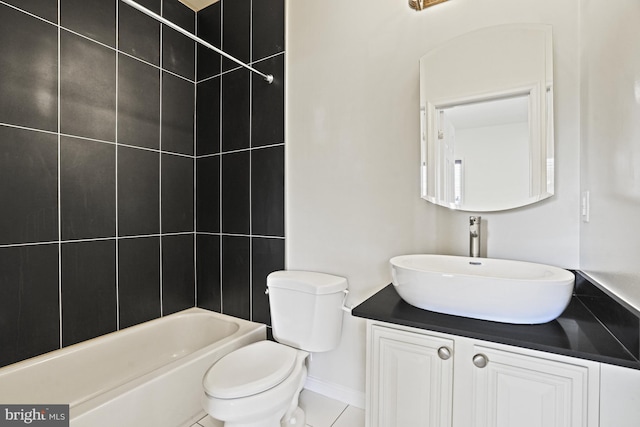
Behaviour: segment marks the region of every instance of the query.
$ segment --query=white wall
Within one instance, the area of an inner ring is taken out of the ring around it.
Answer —
[[[581,225],[581,268],[640,311],[640,234],[636,231],[640,226],[640,50],[638,44],[640,40],[640,3],[636,0],[618,0],[614,2],[602,2],[583,0],[582,5],[582,142],[582,189],[590,191],[590,221]]]
[[[453,0],[417,13],[409,8],[405,0],[372,2],[291,0],[287,2],[286,203],[287,268],[318,270],[348,277],[353,301],[358,302],[390,282],[387,260],[394,255],[419,252],[466,254],[468,250],[468,213],[452,212],[419,199],[419,90],[418,60],[427,50],[450,38],[481,27],[518,22],[553,24],[556,143],[556,196],[539,204],[501,213],[483,215],[488,256],[540,261],[571,268],[578,268],[579,230],[579,0]],[[309,374],[355,400],[364,392],[365,335],[363,321],[346,316],[342,345],[334,352],[314,355]]]

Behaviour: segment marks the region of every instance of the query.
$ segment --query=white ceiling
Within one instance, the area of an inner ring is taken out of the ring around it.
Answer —
[[[178,0],[196,12],[219,1],[220,0]]]

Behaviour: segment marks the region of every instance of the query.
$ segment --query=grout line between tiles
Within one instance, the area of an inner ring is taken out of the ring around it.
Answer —
[[[163,240],[161,236],[159,239],[159,286],[160,308],[160,317],[164,316],[163,303]],[[162,154],[160,154],[158,159],[159,165],[158,183],[159,207],[158,211],[159,221],[159,227],[160,235],[162,236],[162,168]],[[161,153],[162,151],[162,138],[163,100],[162,91],[164,75],[160,71],[159,98],[160,109],[159,114],[159,137],[158,145]],[[162,70],[164,65],[163,56],[163,39],[164,25],[160,25],[159,40],[159,60],[160,70]],[[161,1],[160,8],[161,15],[164,15],[164,1]]]
[[[116,330],[120,330],[120,315],[119,264],[119,243],[117,239],[119,233],[118,210],[118,143],[119,139],[118,130],[118,122],[119,100],[118,92],[119,86],[119,57],[118,53],[119,43],[119,0],[116,3],[115,17],[116,29],[116,56],[115,97],[115,102],[116,106],[115,111],[115,193],[115,234],[116,238],[115,245],[115,282],[116,304]]]
[[[61,130],[61,104],[60,100],[61,96],[61,81],[60,77],[61,59],[61,41],[60,28],[58,25],[57,30],[57,170],[57,188],[58,230],[58,299],[59,321],[59,348],[63,348],[63,322],[62,289],[62,238],[61,203],[61,138],[60,134]],[[60,23],[60,0],[57,0],[57,19]]]

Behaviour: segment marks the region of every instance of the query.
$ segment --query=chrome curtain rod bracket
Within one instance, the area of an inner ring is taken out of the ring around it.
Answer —
[[[167,26],[175,30],[198,43],[212,50],[228,59],[257,74],[263,77],[263,78],[268,84],[272,83],[274,79],[273,75],[268,75],[261,72],[230,55],[200,38],[194,35],[170,21],[150,10],[140,5],[132,0],[120,0],[123,2]]]

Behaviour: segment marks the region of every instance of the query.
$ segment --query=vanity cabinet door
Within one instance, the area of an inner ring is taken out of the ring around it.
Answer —
[[[368,344],[367,425],[371,427],[451,427],[452,407],[452,391],[454,344],[453,340],[419,333],[414,333],[376,325],[370,325]]]
[[[612,365],[602,364],[601,369],[601,379],[600,422],[600,427],[636,427],[640,426],[640,370],[631,369]]]
[[[589,427],[598,425],[597,415],[599,372],[599,364],[582,360],[560,361],[551,358],[533,356],[520,353],[519,349],[505,351],[479,345],[474,345],[472,358],[466,362],[474,365],[472,382],[473,392],[472,416],[475,427]]]

